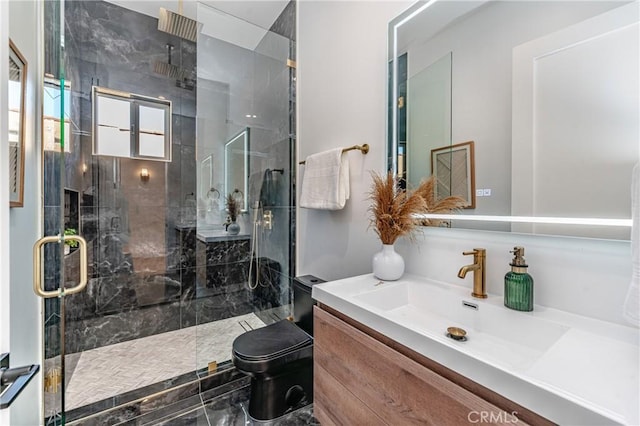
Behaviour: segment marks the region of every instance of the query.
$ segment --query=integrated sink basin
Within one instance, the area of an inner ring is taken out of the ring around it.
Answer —
[[[318,302],[347,316],[448,368],[560,424],[640,424],[639,387],[640,334],[638,329],[537,305],[532,312],[518,312],[505,307],[501,296],[491,295],[486,299],[471,298],[471,289],[460,285],[444,283],[409,274],[394,282],[383,282],[368,274],[313,286],[312,295]],[[453,329],[459,337],[462,333],[456,327],[465,331],[464,337],[457,340],[446,336]]]
[[[446,336],[448,327],[457,327],[466,331],[466,340],[452,343],[466,345],[468,350],[495,362],[512,364],[514,367],[525,368],[532,364],[568,331],[569,327],[537,318],[535,314],[512,311],[505,307],[479,302],[470,296],[467,289],[425,281],[419,282],[403,281],[394,283],[388,282],[378,285],[372,290],[353,296],[353,300],[374,311],[379,311],[389,319],[419,332],[436,336]]]

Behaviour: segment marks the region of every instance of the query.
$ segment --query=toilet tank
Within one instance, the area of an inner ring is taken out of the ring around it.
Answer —
[[[326,282],[326,281],[312,275],[305,275],[303,276],[295,277],[293,281],[293,317],[296,324],[311,336],[313,336],[313,308],[314,302],[311,296],[312,288],[313,285]]]

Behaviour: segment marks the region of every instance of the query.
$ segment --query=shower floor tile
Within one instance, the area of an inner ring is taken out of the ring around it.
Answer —
[[[71,354],[66,358],[76,363],[66,389],[66,409],[70,410],[165,380],[206,367],[210,361],[222,362],[230,359],[232,342],[239,335],[250,329],[260,328],[265,325],[254,313],[226,319],[93,349],[77,354]]]

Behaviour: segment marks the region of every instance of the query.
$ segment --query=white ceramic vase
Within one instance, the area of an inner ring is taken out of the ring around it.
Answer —
[[[240,226],[237,222],[233,221],[232,223],[228,225],[227,231],[229,235],[238,235],[240,231]]]
[[[394,245],[388,244],[383,244],[382,250],[374,255],[372,261],[373,269],[373,273],[376,278],[386,281],[391,281],[398,280],[403,275],[405,266],[402,256],[397,253],[394,248]]]

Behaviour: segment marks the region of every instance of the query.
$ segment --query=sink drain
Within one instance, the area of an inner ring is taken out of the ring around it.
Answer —
[[[467,341],[466,332],[465,330],[457,327],[448,327],[447,330],[446,336],[454,340],[459,341]]]

